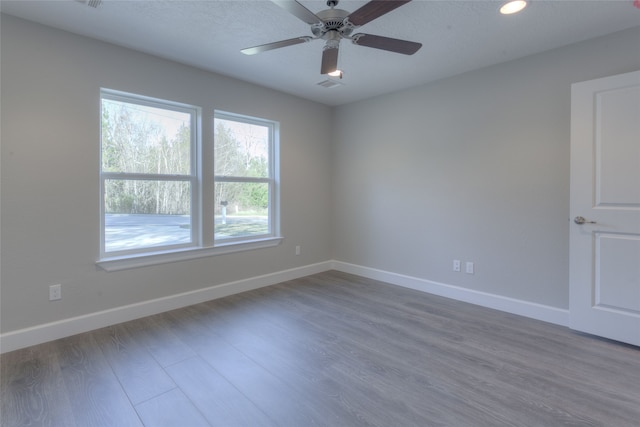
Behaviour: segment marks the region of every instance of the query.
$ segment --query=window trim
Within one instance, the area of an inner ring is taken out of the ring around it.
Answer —
[[[109,89],[100,88],[100,123],[102,115],[102,100],[105,99],[191,113],[191,170],[189,175],[102,172],[102,126],[99,125],[100,144],[99,157],[100,203],[100,240],[99,257],[95,264],[106,271],[115,271],[207,257],[250,250],[279,246],[283,239],[280,233],[280,201],[279,122],[240,114],[214,110],[214,114],[209,118],[212,132],[211,139],[213,139],[215,118],[221,118],[265,126],[269,127],[269,178],[252,178],[246,182],[267,182],[269,186],[269,229],[271,233],[237,238],[215,239],[214,222],[208,227],[203,224],[203,218],[208,217],[214,218],[215,205],[205,206],[204,191],[213,191],[216,180],[221,181],[228,177],[214,177],[215,154],[213,140],[211,144],[211,154],[205,159],[203,155],[202,107]],[[187,243],[109,252],[105,252],[105,182],[109,179],[129,179],[166,181],[168,177],[170,181],[186,181],[191,183],[191,242]],[[205,167],[211,169],[211,183],[203,183]],[[233,181],[244,180],[240,177],[233,177]]]
[[[138,254],[109,257],[99,259],[96,263],[102,269],[109,272],[149,266],[196,259],[219,255],[277,246],[283,241],[283,237],[273,237],[241,242],[242,243],[234,242],[223,245],[204,247],[192,247],[180,249],[142,253]]]

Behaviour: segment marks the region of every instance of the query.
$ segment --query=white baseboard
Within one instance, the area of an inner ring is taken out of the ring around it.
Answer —
[[[331,265],[333,269],[344,272],[408,288],[473,304],[543,321],[567,327],[569,326],[569,310],[549,306],[516,299],[498,295],[445,284],[427,280],[337,261],[332,261]]]
[[[179,294],[133,304],[36,326],[6,333],[0,335],[0,353],[7,352],[97,329],[191,305],[247,291],[322,272],[331,269],[331,261],[319,263],[237,281]]]
[[[102,311],[1,334],[0,339],[0,353],[7,352],[136,319],[195,304],[267,286],[333,269],[428,293],[511,313],[564,326],[569,325],[569,311],[562,309],[440,283],[418,278],[337,261],[328,261],[319,263],[219,285]]]

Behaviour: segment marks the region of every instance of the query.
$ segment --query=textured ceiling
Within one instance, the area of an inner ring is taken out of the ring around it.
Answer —
[[[344,72],[343,85],[327,89],[316,84],[327,79],[319,72],[323,42],[318,40],[250,56],[239,53],[243,48],[300,36],[311,35],[308,25],[268,0],[253,1],[187,0],[134,0],[128,1],[104,0],[97,9],[76,0],[1,1],[0,10],[4,13],[159,56],[331,105],[338,105],[414,86],[461,73],[640,25],[640,10],[629,0],[584,1],[580,0],[545,1],[535,0],[520,14],[504,17],[497,12],[501,2],[483,0],[469,1],[415,0],[363,26],[357,31],[420,42],[424,45],[414,56],[407,56],[355,45],[346,39],[341,42],[339,66]],[[302,4],[315,13],[327,8],[325,1],[301,0]],[[367,1],[342,0],[337,8],[354,11]]]

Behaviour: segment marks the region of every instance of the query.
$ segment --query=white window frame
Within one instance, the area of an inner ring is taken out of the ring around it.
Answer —
[[[214,183],[219,182],[266,183],[268,186],[268,228],[269,232],[262,235],[231,238],[227,238],[216,240],[214,239],[214,245],[220,247],[235,244],[240,242],[266,238],[275,238],[279,237],[280,233],[278,185],[279,179],[279,168],[277,162],[279,156],[277,156],[277,142],[279,131],[279,126],[277,122],[259,118],[221,111],[215,111],[214,116],[214,120],[219,119],[267,127],[269,136],[268,147],[268,152],[269,156],[268,163],[268,177],[264,178],[223,175],[215,175],[214,169]],[[214,147],[214,157],[216,155]]]
[[[204,222],[203,218],[214,218],[213,198],[203,196],[208,193],[213,194],[215,180],[208,182],[203,180],[203,170],[208,169],[213,176],[215,152],[212,156],[203,156],[202,119],[202,107],[102,88],[100,92],[100,104],[105,99],[191,113],[191,170],[189,175],[178,175],[102,172],[102,138],[100,125],[100,253],[96,264],[107,272],[212,256],[222,254],[275,246],[281,243],[279,205],[279,123],[268,120],[231,113],[215,111],[214,116],[222,115],[227,119],[269,126],[270,131],[269,152],[269,234],[239,238],[215,240],[213,220],[210,224]],[[105,252],[105,182],[109,179],[137,180],[188,181],[191,185],[191,243],[144,248],[113,252]],[[210,119],[213,130],[214,117]],[[204,203],[209,199],[213,203]],[[99,116],[102,117],[102,107]]]

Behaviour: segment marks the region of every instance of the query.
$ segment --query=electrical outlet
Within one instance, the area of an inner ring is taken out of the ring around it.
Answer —
[[[296,256],[301,254],[301,248],[300,246],[296,246],[295,249],[295,254]]]
[[[456,272],[460,272],[461,270],[461,261],[459,260],[453,260],[453,271]]]
[[[466,268],[465,272],[468,274],[474,274],[474,263],[472,262],[466,262]]]
[[[50,285],[49,288],[49,300],[51,301],[56,300],[60,300],[61,298],[61,284],[56,284],[54,285]]]

